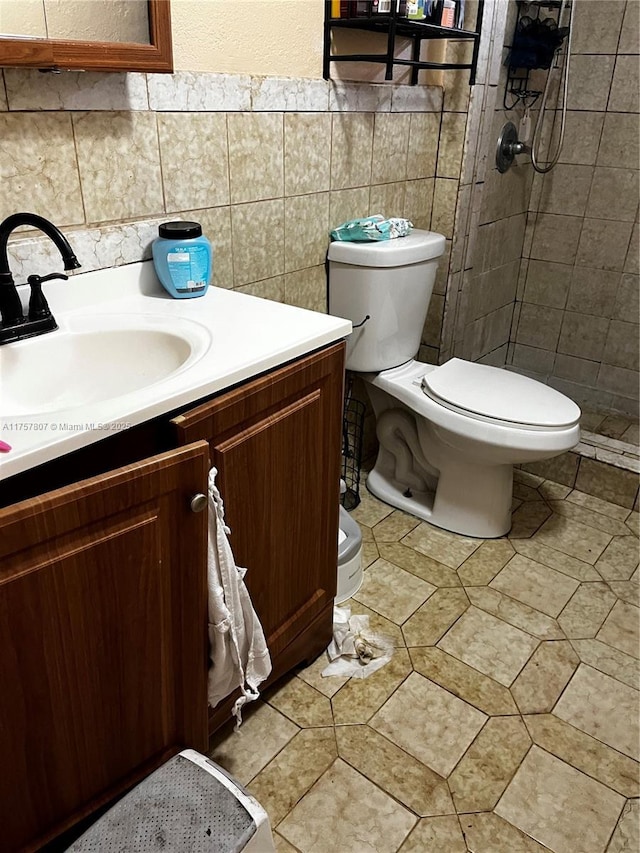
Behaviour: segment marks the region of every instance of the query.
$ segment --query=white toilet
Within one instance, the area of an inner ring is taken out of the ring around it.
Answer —
[[[512,465],[550,458],[571,449],[579,440],[580,408],[569,398],[542,383],[509,371],[454,358],[438,367],[415,361],[440,258],[446,246],[443,235],[416,229],[407,237],[372,243],[332,242],[329,248],[329,313],[350,319],[355,327],[348,341],[346,368],[363,375],[375,414],[380,448],[375,466],[367,478],[367,489],[380,499],[440,527],[472,537],[492,538],[504,535],[511,527]]]

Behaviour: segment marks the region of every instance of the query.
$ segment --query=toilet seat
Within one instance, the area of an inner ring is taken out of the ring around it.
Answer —
[[[575,426],[579,421],[581,412],[578,406],[563,394],[536,380],[499,368],[454,358],[424,375],[421,382],[422,391],[436,403],[465,416],[485,421],[505,423],[514,428],[541,430],[555,430]]]

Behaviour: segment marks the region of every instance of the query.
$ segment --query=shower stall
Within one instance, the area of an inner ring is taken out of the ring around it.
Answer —
[[[495,1],[486,5],[482,38],[485,63],[471,92],[438,358],[441,363],[455,355],[524,373],[549,384],[574,399],[583,408],[583,440],[577,451],[589,459],[603,459],[638,477],[639,310],[638,305],[639,96],[638,67],[639,0],[549,0],[538,2]],[[521,29],[557,29],[560,38],[549,68],[515,69],[510,65],[515,37]],[[511,122],[524,145],[507,171],[498,171],[495,148],[506,122]]]

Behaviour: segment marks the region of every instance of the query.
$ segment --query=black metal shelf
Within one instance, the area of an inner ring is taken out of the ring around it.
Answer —
[[[323,75],[324,79],[330,79],[330,66],[332,62],[365,62],[385,65],[385,80],[393,80],[393,66],[406,66],[411,68],[411,85],[417,84],[419,71],[427,69],[454,70],[470,70],[470,86],[475,82],[484,0],[479,0],[476,21],[476,29],[472,31],[454,28],[444,27],[428,22],[410,20],[394,11],[389,14],[374,14],[368,17],[331,18],[331,0],[325,0]],[[331,54],[331,32],[335,29],[352,29],[377,33],[387,34],[387,49],[385,53],[375,54]],[[473,55],[470,63],[451,63],[420,60],[420,48],[423,40],[443,40],[441,39],[473,41]],[[412,39],[412,59],[403,59],[395,57],[395,42],[397,37]]]

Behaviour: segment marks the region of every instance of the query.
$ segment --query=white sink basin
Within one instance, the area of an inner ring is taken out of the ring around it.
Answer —
[[[205,327],[190,320],[148,315],[103,315],[93,316],[79,315],[67,317],[57,331],[0,347],[0,413],[1,417],[33,416],[79,408],[95,403],[121,397],[170,379],[190,367],[205,354],[211,344],[211,336]]]

